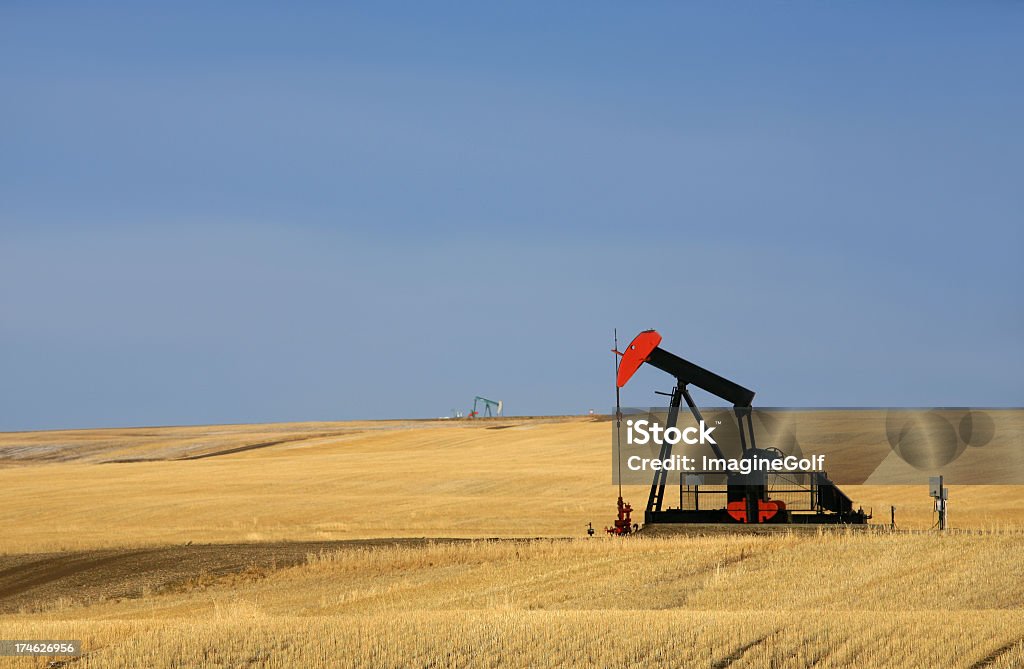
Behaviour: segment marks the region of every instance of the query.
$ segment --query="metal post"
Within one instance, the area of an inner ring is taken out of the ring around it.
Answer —
[[[934,500],[934,509],[938,514],[938,528],[941,532],[946,529],[947,521],[946,511],[947,507],[948,492],[944,485],[944,477],[941,475],[937,477],[930,477],[929,482],[930,495]]]
[[[939,477],[939,498],[938,502],[939,506],[939,527],[940,531],[944,531],[946,528],[946,504],[943,477],[941,474]]]

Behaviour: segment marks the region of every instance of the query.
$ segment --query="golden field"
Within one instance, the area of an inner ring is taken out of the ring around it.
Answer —
[[[889,505],[897,506],[898,532],[838,530],[762,535],[675,536],[655,533],[624,539],[584,538],[587,521],[600,528],[612,521],[616,491],[610,482],[610,423],[582,417],[464,421],[403,421],[62,431],[0,434],[0,638],[82,638],[88,654],[68,667],[217,666],[230,667],[445,666],[1010,667],[1024,664],[1024,495],[1013,486],[952,487],[949,534],[929,532],[933,514],[925,485],[843,487],[885,524]],[[47,666],[45,658],[0,658],[0,666]],[[642,508],[647,490],[634,486],[625,496]]]

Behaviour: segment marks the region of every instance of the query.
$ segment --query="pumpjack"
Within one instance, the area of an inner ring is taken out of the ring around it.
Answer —
[[[468,415],[469,418],[475,418],[480,416],[480,411],[478,411],[478,403],[482,403],[483,407],[484,416],[503,416],[503,401],[499,400],[497,401],[488,399],[480,396],[475,396],[472,410]]]
[[[688,485],[684,495],[683,479],[680,475],[680,508],[664,508],[668,471],[662,469],[654,472],[644,516],[645,525],[664,523],[747,523],[866,524],[871,515],[860,509],[854,510],[852,500],[832,482],[823,470],[781,477],[771,472],[754,471],[748,474],[729,472],[724,486]],[[662,337],[656,330],[646,330],[637,335],[623,352],[615,351],[621,358],[617,366],[616,389],[624,387],[644,363],[672,375],[676,383],[671,392],[665,429],[676,427],[683,400],[698,423],[702,424],[704,419],[687,386],[695,386],[730,403],[738,431],[741,459],[776,459],[784,456],[777,448],[758,448],[755,441],[752,404],[755,392],[661,348]],[[672,457],[673,444],[665,438],[661,444],[659,459],[666,461]],[[725,459],[717,443],[708,443],[716,458]]]

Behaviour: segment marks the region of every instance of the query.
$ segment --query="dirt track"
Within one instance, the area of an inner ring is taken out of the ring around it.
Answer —
[[[0,614],[36,610],[51,606],[61,600],[77,603],[133,598],[185,586],[189,584],[244,573],[257,574],[303,563],[308,555],[368,546],[401,545],[419,545],[431,542],[463,541],[458,539],[381,539],[344,541],[193,545],[184,545],[153,548],[100,550],[78,552],[0,556]]]

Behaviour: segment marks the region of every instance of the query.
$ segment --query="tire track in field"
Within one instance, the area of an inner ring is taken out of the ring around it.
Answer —
[[[187,461],[199,460],[233,454],[247,451],[261,449],[278,445],[334,436],[339,436],[350,434],[349,432],[334,432],[309,435],[303,435],[244,445],[207,453],[180,457],[174,460]]]
[[[209,452],[177,456],[165,456],[155,455],[148,457],[143,456],[137,457],[125,457],[103,460],[97,464],[122,464],[145,463],[175,461],[190,461],[199,460],[266,448],[279,445],[329,437],[347,436],[359,432],[351,430],[343,430],[341,431],[296,435],[260,442],[247,444]]]
[[[743,645],[725,657],[711,665],[713,669],[726,669],[738,661],[751,649],[765,642],[769,638],[776,632],[772,632]]]
[[[1007,654],[1020,644],[1024,643],[1024,638],[1014,640],[998,648],[982,659],[971,665],[969,669],[983,669],[994,665],[1002,656]]]

